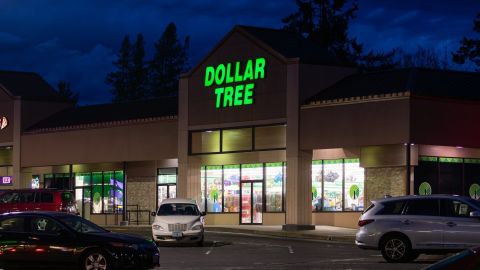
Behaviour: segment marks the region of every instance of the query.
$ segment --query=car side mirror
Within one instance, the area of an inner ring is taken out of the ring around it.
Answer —
[[[475,218],[480,218],[480,211],[474,211],[470,212],[470,217]]]
[[[156,212],[151,212],[151,216],[156,216]]]
[[[206,216],[206,212],[201,212],[201,216]]]

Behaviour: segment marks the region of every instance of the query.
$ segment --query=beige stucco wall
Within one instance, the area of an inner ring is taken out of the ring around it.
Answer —
[[[263,225],[284,225],[285,223],[285,213],[263,213]]]
[[[207,214],[205,217],[205,224],[208,225],[239,225],[239,213],[223,213],[221,214]]]
[[[344,212],[340,213],[328,212],[317,212],[312,214],[313,225],[323,225],[343,227],[350,228],[358,228],[358,220],[361,215],[361,212]]]
[[[163,120],[155,122],[110,127],[67,131],[35,134],[26,134],[22,136],[22,167],[86,163],[115,162],[131,161],[154,160],[172,158],[177,158],[177,120]]]
[[[384,101],[358,103],[345,105],[307,107],[303,107],[301,111],[300,124],[300,145],[301,149],[323,149],[343,147],[355,147],[375,145],[398,144],[402,144],[409,141],[409,99],[397,99]]]

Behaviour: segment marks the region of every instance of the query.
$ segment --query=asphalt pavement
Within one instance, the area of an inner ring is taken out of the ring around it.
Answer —
[[[330,241],[307,240],[301,239],[292,239],[232,233],[206,232],[205,247],[199,247],[188,245],[161,247],[161,267],[156,269],[226,269],[230,270],[253,269],[341,269],[363,269],[367,270],[378,269],[398,270],[421,269],[435,262],[445,256],[429,256],[423,255],[413,263],[395,264],[386,263],[381,256],[379,251],[371,251],[361,250],[352,244],[338,243]]]

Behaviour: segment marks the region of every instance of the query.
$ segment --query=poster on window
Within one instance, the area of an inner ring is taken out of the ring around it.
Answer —
[[[207,211],[212,212],[222,212],[222,196],[223,192],[222,185],[222,166],[208,166],[206,172],[206,177],[207,199]]]
[[[363,168],[361,167],[358,159],[345,159],[345,191],[345,211],[364,211],[364,184],[365,172]]]
[[[255,180],[263,180],[263,164],[243,164],[241,167],[241,179],[242,181]]]
[[[225,165],[223,174],[224,176],[224,212],[239,212],[239,208],[240,198],[239,200],[240,192],[240,165]]]
[[[343,180],[343,160],[324,160],[324,170],[323,174],[324,184],[324,192],[323,211],[342,211],[342,200],[343,188],[342,184]]]

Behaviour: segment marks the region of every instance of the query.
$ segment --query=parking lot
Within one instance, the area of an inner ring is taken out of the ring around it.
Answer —
[[[386,269],[390,270],[401,269],[421,269],[439,260],[443,256],[421,256],[416,262],[404,264],[389,264],[384,261],[379,252],[361,250],[352,244],[346,244],[316,241],[263,237],[250,235],[212,232],[207,232],[205,247],[182,246],[161,247],[161,269],[370,269]]]

